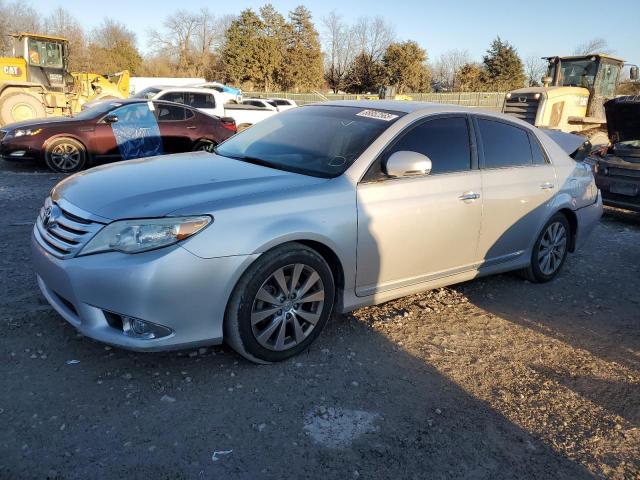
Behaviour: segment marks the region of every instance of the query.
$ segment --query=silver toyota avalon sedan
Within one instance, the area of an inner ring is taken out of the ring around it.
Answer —
[[[139,351],[165,350],[226,342],[244,357],[256,362],[278,362],[306,349],[317,338],[332,312],[344,312],[425,290],[516,269],[532,282],[546,282],[556,277],[567,257],[584,240],[602,215],[602,201],[590,169],[572,158],[542,131],[511,117],[452,106],[409,102],[327,102],[293,109],[268,119],[218,145],[214,153],[201,152],[172,155],[102,166],[69,177],[54,187],[44,204],[33,231],[32,248],[38,283],[48,302],[81,333],[103,342]]]

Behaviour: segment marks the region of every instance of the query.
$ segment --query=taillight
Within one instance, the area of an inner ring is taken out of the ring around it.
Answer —
[[[237,127],[234,119],[229,117],[223,117],[220,119],[223,127],[233,132],[237,132]]]

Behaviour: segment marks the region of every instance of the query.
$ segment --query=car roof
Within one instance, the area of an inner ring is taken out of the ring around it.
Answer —
[[[478,107],[468,107],[451,104],[426,102],[412,101],[388,100],[338,100],[334,101],[312,103],[306,105],[318,105],[341,106],[369,109],[386,110],[401,112],[408,114],[417,113],[429,114],[448,113],[466,113],[479,114],[496,118],[524,126],[531,129],[532,125],[517,118]]]
[[[151,88],[160,90],[158,93],[172,90],[179,91],[183,91],[195,93],[211,93],[216,91],[210,88],[190,86],[170,86],[155,85],[144,88],[144,90]]]

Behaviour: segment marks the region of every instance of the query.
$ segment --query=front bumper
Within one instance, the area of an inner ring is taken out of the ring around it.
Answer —
[[[113,252],[63,259],[57,258],[46,251],[32,235],[31,247],[38,283],[43,294],[54,309],[84,335],[105,343],[137,351],[159,351],[222,343],[223,334],[223,319],[228,298],[241,274],[258,255],[224,257],[205,259],[195,256],[179,245],[139,254],[125,254]],[[174,332],[162,338],[146,339],[131,337],[111,324],[105,312],[137,318],[170,328]]]
[[[21,161],[26,160],[28,161],[39,160],[41,157],[40,151],[33,148],[33,146],[13,139],[0,142],[0,158],[7,161]]]
[[[631,210],[640,211],[640,176],[610,176],[596,173],[595,177],[597,186],[602,190],[604,204],[612,206]],[[636,172],[632,171],[630,174]]]
[[[603,203],[601,191],[599,189],[596,202],[588,206],[579,209],[575,211],[577,218],[577,225],[578,225],[576,241],[576,248],[582,246],[602,217],[603,211]]]

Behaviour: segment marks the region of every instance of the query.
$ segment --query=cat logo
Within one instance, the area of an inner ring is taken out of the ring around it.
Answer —
[[[18,77],[22,74],[21,70],[19,66],[13,66],[5,65],[7,66],[3,66],[3,73],[6,75]]]

